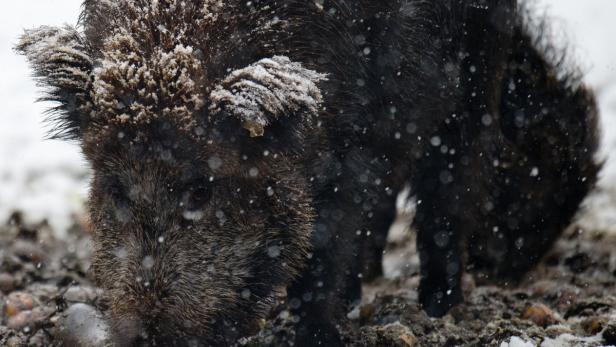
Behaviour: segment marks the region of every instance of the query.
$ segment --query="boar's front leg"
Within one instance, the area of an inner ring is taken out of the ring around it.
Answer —
[[[312,239],[313,250],[305,269],[298,281],[289,289],[288,296],[289,303],[295,315],[299,316],[300,320],[296,330],[296,345],[303,346],[333,346],[342,345],[337,326],[345,317],[346,309],[352,302],[361,299],[361,280],[359,274],[361,268],[356,257],[359,250],[359,244],[356,239],[355,232],[360,226],[351,221],[346,225],[338,221],[343,215],[352,212],[342,210],[335,200],[322,203],[317,210],[319,214]]]
[[[328,177],[319,183],[315,198],[317,215],[312,240],[313,252],[300,279],[289,289],[289,301],[295,315],[301,317],[297,330],[296,345],[304,346],[332,346],[343,345],[338,331],[345,323],[348,310],[361,299],[361,282],[366,276],[379,275],[381,265],[382,247],[395,212],[395,197],[393,185],[389,185],[385,165],[366,166],[367,158],[380,157],[369,151],[357,149],[344,154],[344,158],[328,160],[335,169],[331,170],[338,179],[331,181]],[[367,268],[372,269],[375,273],[365,274]],[[376,185],[377,178],[381,184]],[[390,191],[384,188],[392,187]]]
[[[463,95],[460,101],[462,109],[455,112],[459,116],[437,132],[442,146],[432,148],[418,163],[417,175],[410,186],[415,187],[418,200],[416,223],[418,231],[417,242],[421,265],[420,302],[430,316],[442,316],[452,307],[463,300],[460,282],[464,268],[465,240],[472,227],[467,221],[479,218],[477,211],[478,197],[489,179],[491,170],[477,165],[473,157],[469,157],[470,149],[476,147],[483,129],[488,122],[483,119],[485,115],[497,116],[499,87],[504,67],[502,60],[509,48],[517,4],[516,0],[499,0],[490,2],[487,6],[478,6],[473,2],[460,2],[466,6],[465,27],[462,48],[469,55],[461,61],[461,76]],[[442,154],[439,147],[453,150],[454,155]]]
[[[428,315],[436,317],[444,316],[450,308],[463,301],[461,286],[461,277],[464,265],[464,225],[461,215],[461,211],[464,207],[463,199],[465,195],[461,160],[456,160],[447,154],[443,154],[438,147],[430,152],[418,164],[418,173],[412,184],[414,192],[418,199],[416,215],[414,221],[417,232],[417,248],[419,253],[421,278],[419,292],[419,301]],[[450,148],[460,148],[455,144],[442,142]],[[455,136],[442,137],[443,141],[450,140]]]

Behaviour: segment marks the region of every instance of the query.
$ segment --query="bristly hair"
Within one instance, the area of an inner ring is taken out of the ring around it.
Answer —
[[[583,72],[580,68],[575,60],[575,52],[566,37],[559,41],[556,29],[552,23],[552,19],[545,10],[541,11],[536,3],[529,1],[520,1],[517,9],[519,13],[516,17],[517,22],[516,27],[520,28],[521,32],[529,36],[532,46],[536,48],[545,58],[546,63],[549,64],[550,69],[556,73],[555,77],[567,88],[571,90],[575,90],[583,86]]]
[[[539,10],[537,5],[529,1],[521,1],[518,7],[520,15],[516,17],[518,21],[517,25],[520,29],[517,39],[521,36],[527,35],[532,45],[543,58],[548,70],[552,72],[552,77],[568,96],[567,101],[571,102],[578,107],[580,112],[586,116],[582,119],[587,125],[582,129],[591,129],[595,132],[599,132],[598,108],[596,104],[593,91],[585,87],[583,79],[584,72],[577,63],[574,48],[569,44],[567,38],[558,39],[556,29],[551,24],[550,17]],[[590,156],[598,151],[600,134],[593,134],[579,134],[570,138],[585,138],[577,145],[581,146],[579,150]],[[603,161],[599,158],[588,159],[588,177],[593,177],[603,165]],[[586,182],[590,187],[596,182]],[[565,134],[568,129],[561,129]]]
[[[25,31],[15,48],[17,52],[26,56],[33,69],[38,86],[44,87],[44,95],[37,101],[50,101],[56,104],[47,111],[47,120],[52,123],[53,127],[49,134],[49,138],[76,139],[80,136],[80,131],[87,121],[91,107],[90,96],[90,91],[92,84],[91,72],[93,68],[93,63],[81,33],[71,26],[57,27],[42,26],[36,29]]]
[[[315,83],[326,79],[326,75],[304,68],[301,64],[291,61],[287,56],[274,56],[276,57],[263,59],[245,68],[233,71],[210,93],[210,110],[214,116],[224,108],[241,121],[245,129],[249,130],[252,137],[262,136],[265,127],[278,118],[286,114],[291,114],[305,108],[310,114],[317,114],[322,98],[321,92]]]

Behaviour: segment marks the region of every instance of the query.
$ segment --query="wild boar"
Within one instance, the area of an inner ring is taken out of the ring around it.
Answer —
[[[275,295],[285,289],[298,319],[296,345],[340,345],[339,329],[349,305],[360,299],[362,279],[372,279],[381,273],[381,258],[387,232],[395,214],[396,195],[409,183],[418,203],[415,224],[421,263],[420,303],[430,315],[441,316],[463,299],[460,278],[467,265],[499,278],[517,279],[537,261],[570,222],[596,179],[597,113],[592,93],[584,87],[576,70],[550,44],[543,25],[532,22],[524,6],[513,0],[314,0],[242,0],[86,0],[78,26],[44,27],[27,31],[16,48],[29,59],[48,100],[56,102],[57,137],[78,140],[93,171],[89,209],[96,239],[91,273],[110,298],[109,312],[119,345],[220,345],[249,333],[271,305]]]

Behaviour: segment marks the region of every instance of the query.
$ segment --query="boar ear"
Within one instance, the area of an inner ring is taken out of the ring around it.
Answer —
[[[50,120],[56,123],[50,135],[53,138],[69,138],[74,139],[79,137],[82,129],[87,122],[87,109],[90,104],[89,99],[89,93],[91,86],[91,75],[93,64],[85,44],[83,36],[73,27],[44,27],[26,31],[15,48],[18,53],[25,55],[33,70],[38,85],[45,89],[45,94],[38,100],[55,102],[56,106],[49,110]]]
[[[270,58],[263,59],[247,67],[231,72],[210,94],[210,116],[225,115],[236,117],[249,132],[251,137],[263,136],[266,127],[280,118],[303,112],[315,115],[319,112],[322,96],[317,83],[326,79],[326,75],[317,72],[303,67],[300,63],[292,62],[289,58],[281,56],[275,56]]]

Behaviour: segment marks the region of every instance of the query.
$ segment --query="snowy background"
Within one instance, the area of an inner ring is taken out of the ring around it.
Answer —
[[[81,0],[19,0],[4,3],[0,16],[0,68],[2,72],[0,87],[0,102],[4,105],[0,117],[0,223],[4,222],[14,210],[25,211],[28,221],[37,222],[46,219],[60,233],[70,225],[71,216],[81,212],[87,193],[88,169],[76,144],[57,141],[45,140],[46,126],[42,121],[44,111],[48,105],[33,102],[40,93],[35,87],[24,58],[15,54],[12,48],[23,29],[43,25],[74,24],[79,14]],[[548,10],[559,40],[568,41],[575,59],[586,73],[586,81],[595,89],[600,104],[604,134],[601,156],[608,159],[601,179],[599,192],[590,199],[588,212],[582,218],[584,224],[596,228],[616,230],[616,154],[609,156],[616,147],[616,19],[616,0],[536,0],[537,16]]]

